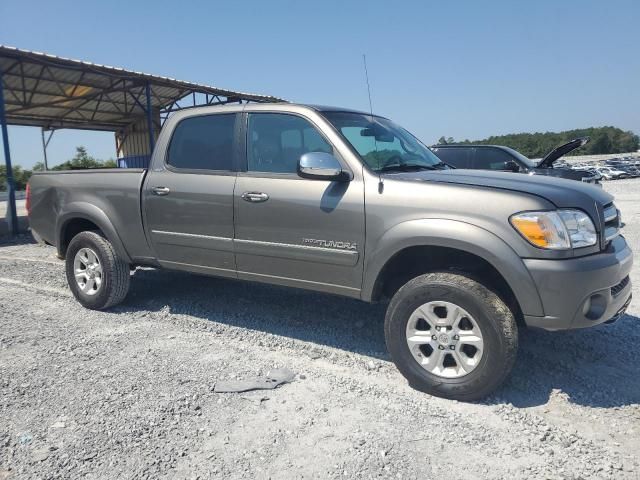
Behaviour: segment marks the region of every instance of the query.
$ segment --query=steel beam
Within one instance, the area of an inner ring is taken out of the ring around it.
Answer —
[[[45,128],[43,127],[41,128],[42,144],[43,148],[44,164],[44,169],[45,171],[49,170],[48,165],[47,148],[50,141],[52,137],[55,132],[55,130],[50,130],[49,137],[45,141]]]
[[[2,70],[0,68],[0,127],[2,132],[6,171],[9,208],[9,234],[14,237],[18,232],[18,223],[15,194],[15,186],[11,161],[7,125],[5,113],[4,92],[4,86]]]
[[[153,153],[154,147],[153,118],[152,106],[151,97],[151,87],[149,82],[147,82],[145,87],[146,101],[146,108],[147,124],[149,140],[149,147],[150,149],[149,154],[150,158]]]

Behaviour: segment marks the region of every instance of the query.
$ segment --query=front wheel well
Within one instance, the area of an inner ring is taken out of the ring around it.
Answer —
[[[413,246],[402,250],[389,259],[378,275],[373,289],[372,296],[372,301],[380,301],[392,298],[399,289],[410,280],[422,274],[437,271],[452,271],[466,274],[493,291],[509,306],[519,324],[524,324],[524,318],[515,294],[505,279],[493,265],[483,258],[477,255],[466,251],[453,248],[437,246]]]
[[[60,234],[60,242],[58,246],[58,252],[61,257],[65,256],[68,247],[72,239],[78,234],[84,231],[95,231],[102,233],[100,227],[90,220],[83,218],[74,218],[65,223]]]

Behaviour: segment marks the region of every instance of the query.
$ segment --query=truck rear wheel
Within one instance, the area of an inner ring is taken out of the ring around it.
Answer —
[[[130,283],[130,272],[129,265],[121,259],[108,240],[98,233],[93,231],[86,231],[78,234],[71,241],[66,253],[66,274],[69,286],[75,297],[84,307],[96,310],[106,309],[119,303],[126,297]]]
[[[495,390],[508,376],[516,359],[518,336],[514,315],[504,302],[492,291],[464,274],[444,272],[437,272],[419,276],[405,284],[395,295],[389,305],[385,320],[385,336],[387,347],[395,364],[413,388],[440,397],[468,401],[480,399]]]

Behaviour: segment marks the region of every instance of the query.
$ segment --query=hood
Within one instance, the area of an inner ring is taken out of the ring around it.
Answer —
[[[582,181],[584,178],[593,179],[599,179],[601,175],[597,175],[592,172],[585,170],[575,170],[570,168],[560,167],[553,168],[536,168],[531,171],[537,175],[552,176],[560,178],[569,179],[578,181]]]
[[[547,168],[551,167],[554,162],[558,159],[570,152],[574,150],[583,146],[590,141],[590,137],[580,137],[557,147],[547,154],[536,166],[538,168]]]
[[[599,217],[595,209],[596,204],[605,205],[613,201],[613,197],[601,188],[582,182],[546,176],[516,174],[509,172],[496,172],[481,170],[473,170],[454,169],[438,171],[424,171],[384,174],[382,177],[397,180],[435,182],[501,189],[524,193],[544,198],[559,208],[579,208],[594,215],[594,219]]]

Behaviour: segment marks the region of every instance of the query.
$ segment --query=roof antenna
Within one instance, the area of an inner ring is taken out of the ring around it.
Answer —
[[[369,80],[366,60],[366,56],[367,55],[363,54],[363,62],[367,87],[369,104],[371,117],[373,117],[373,112]],[[380,160],[379,155],[376,155],[377,164],[378,168],[378,174],[379,178],[378,189],[379,193],[382,193],[384,186],[382,177],[380,171]],[[377,154],[377,142],[374,135],[374,141],[376,149]]]
[[[366,59],[366,55],[364,53],[363,55],[363,61],[365,73],[366,82],[367,86],[368,96],[370,111],[371,115],[373,115],[372,102],[371,97],[370,86],[367,67]]]

